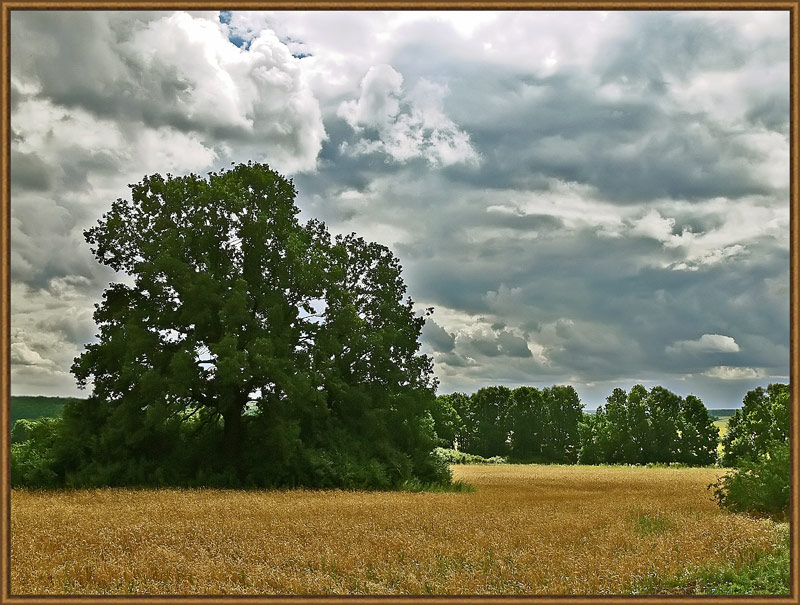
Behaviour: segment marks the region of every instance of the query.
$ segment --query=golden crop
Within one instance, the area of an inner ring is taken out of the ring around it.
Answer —
[[[123,490],[107,489],[58,492],[12,491],[11,589],[14,594],[45,593],[255,594],[472,593],[615,593],[650,575],[670,576],[714,562],[737,561],[758,549],[770,550],[776,538],[773,525],[720,511],[705,488],[721,474],[717,469],[499,465],[454,467],[455,476],[476,486],[475,493],[396,493],[328,491]]]

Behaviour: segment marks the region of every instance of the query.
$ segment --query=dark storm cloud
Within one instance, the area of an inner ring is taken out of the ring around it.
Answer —
[[[469,133],[482,161],[479,171],[459,164],[446,169],[446,173],[476,186],[536,190],[546,189],[548,176],[594,186],[608,201],[630,204],[666,197],[698,200],[715,196],[738,197],[771,191],[756,167],[761,154],[738,136],[738,129],[723,127],[705,113],[689,107],[677,107],[668,103],[673,80],[682,80],[704,69],[735,70],[747,60],[764,52],[744,42],[732,26],[659,14],[634,16],[634,26],[623,41],[612,40],[597,55],[591,72],[568,68],[549,76],[541,76],[507,67],[472,65],[468,75],[435,37],[416,41],[395,58],[403,73],[446,74],[451,93],[445,102],[452,118]],[[787,88],[751,108],[752,120],[762,115],[771,125],[788,124]],[[598,93],[598,84],[619,83],[622,93],[616,100]],[[418,63],[420,54],[428,58],[424,67]],[[640,81],[654,84],[639,91]],[[492,94],[474,94],[476,90]]]
[[[11,183],[12,189],[26,189],[34,191],[46,191],[52,187],[53,179],[53,167],[49,166],[40,158],[35,153],[26,153],[16,150],[12,150],[11,155],[11,172],[12,176]]]
[[[425,323],[422,333],[422,342],[429,344],[437,352],[452,352],[455,345],[455,338],[453,334],[449,333],[442,328],[434,321],[429,317]]]
[[[598,64],[603,65],[601,76],[604,83],[622,78],[646,82],[656,94],[666,93],[665,82],[670,78],[687,79],[699,71],[735,69],[743,64],[752,50],[735,26],[729,23],[688,19],[682,13],[639,13],[634,15],[636,26],[627,36],[608,44],[598,56]]]
[[[632,204],[665,197],[696,199],[717,196],[737,197],[767,192],[769,189],[753,165],[758,153],[699,114],[664,111],[653,102],[609,101],[598,99],[594,91],[587,88],[580,74],[541,81],[537,94],[525,95],[526,84],[521,84],[517,103],[494,111],[484,108],[482,122],[465,124],[485,162],[471,179],[474,184],[504,188],[543,189],[545,176],[592,185],[608,201]],[[626,149],[631,146],[637,151],[632,153]]]
[[[522,358],[531,358],[532,354],[525,339],[506,331],[501,331],[496,334],[488,334],[481,336],[463,336],[458,339],[459,350],[474,355],[476,354],[488,357],[498,357],[500,356]]]

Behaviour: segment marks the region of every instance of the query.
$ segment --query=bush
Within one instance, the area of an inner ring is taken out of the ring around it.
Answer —
[[[502,464],[507,463],[506,457],[496,456],[488,458],[451,449],[442,448],[438,447],[433,451],[436,456],[447,464]]]
[[[765,454],[755,460],[742,460],[740,466],[709,487],[714,489],[714,495],[719,505],[733,512],[739,512],[769,516],[776,519],[784,519],[788,517],[790,497],[790,451],[788,441],[774,443]]]
[[[58,475],[53,469],[55,457],[55,446],[62,423],[61,418],[42,418],[35,421],[19,420],[15,423],[12,435],[11,458],[11,485],[15,487],[24,485],[46,487],[54,485],[58,482]]]

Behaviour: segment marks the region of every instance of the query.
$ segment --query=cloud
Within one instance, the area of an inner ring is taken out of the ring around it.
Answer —
[[[629,234],[633,235],[647,237],[663,242],[669,241],[672,235],[675,224],[675,219],[662,217],[656,209],[650,209],[647,214],[638,219],[631,221],[632,227]]]
[[[493,332],[481,329],[472,333],[459,334],[457,341],[459,351],[465,351],[473,356],[531,358],[532,354],[526,339],[507,330],[501,330]]]
[[[455,335],[447,332],[432,319],[428,318],[425,323],[422,333],[422,341],[431,345],[434,351],[447,353],[453,351],[455,344]]]
[[[363,136],[354,143],[342,142],[342,153],[354,155],[363,155],[381,152],[396,162],[405,162],[415,158],[424,158],[431,166],[448,166],[456,163],[477,164],[478,156],[470,142],[470,137],[446,116],[443,109],[443,100],[447,93],[447,88],[422,78],[408,94],[403,91],[403,76],[389,65],[378,65],[370,68],[362,80],[359,99],[342,102],[337,114],[348,123],[356,133],[366,135],[371,132],[375,136]]]
[[[303,78],[297,60],[271,30],[262,30],[245,51],[229,41],[223,24],[189,13],[153,13],[97,12],[76,13],[21,11],[12,16],[13,42],[17,51],[11,65],[12,81],[61,108],[81,110],[99,120],[113,120],[126,129],[126,138],[148,135],[151,131],[176,133],[207,147],[219,147],[217,155],[235,155],[231,142],[254,158],[267,159],[285,173],[314,169],[325,133],[319,105]],[[91,70],[74,70],[73,65],[93,65]],[[181,145],[181,141],[163,141],[167,145]],[[49,44],[35,43],[46,38]]]
[[[46,164],[41,158],[34,153],[25,153],[16,149],[11,152],[11,170],[14,177],[12,181],[12,187],[36,191],[46,191],[52,187],[53,180],[52,173],[54,169]]]
[[[764,374],[760,371],[758,369],[746,367],[716,366],[703,373],[703,375],[713,378],[718,378],[724,380],[736,380],[761,378]]]
[[[109,280],[121,278],[95,264],[81,233],[148,172],[200,173],[250,159],[264,160],[294,177],[302,219],[321,218],[335,234],[352,232],[387,245],[399,256],[408,292],[421,308],[436,307],[436,322],[426,324],[422,345],[433,355],[441,393],[490,385],[574,383],[589,404],[601,402],[614,386],[657,384],[699,394],[707,404],[729,407],[741,401],[743,390],[789,374],[789,29],[786,11],[566,11],[396,12],[319,11],[190,12],[13,11],[11,18],[11,207],[12,330],[16,340],[56,366],[13,366],[14,391],[75,390],[68,366],[93,332],[88,313]],[[750,368],[762,376],[725,379]]]
[[[25,343],[19,342],[15,342],[10,345],[10,362],[12,365],[33,366],[39,366],[45,368],[51,368],[55,367],[54,362],[41,356],[39,353],[29,348]]]
[[[740,347],[732,337],[716,334],[704,334],[696,340],[690,340],[676,341],[665,349],[668,354],[692,353],[734,353],[740,351]]]

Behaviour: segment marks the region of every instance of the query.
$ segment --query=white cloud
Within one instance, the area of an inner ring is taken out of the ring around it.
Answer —
[[[262,156],[267,158],[274,167],[289,173],[313,169],[323,141],[326,137],[318,102],[302,76],[298,61],[271,29],[263,29],[252,39],[246,51],[230,42],[223,27],[204,18],[195,18],[185,13],[175,13],[167,17],[150,23],[147,28],[136,33],[129,43],[130,52],[146,66],[161,66],[174,70],[185,89],[178,99],[178,110],[191,122],[207,128],[212,127],[242,129],[245,137],[258,144]]]
[[[36,351],[29,348],[28,345],[22,342],[15,342],[10,344],[10,361],[12,365],[35,366],[40,366],[46,368],[54,368],[55,364],[52,360],[44,358]]]
[[[641,218],[631,221],[632,227],[630,231],[631,235],[637,235],[651,238],[663,242],[670,240],[675,223],[675,219],[662,217],[656,209],[652,209]]]
[[[691,353],[732,353],[740,351],[740,348],[733,337],[717,334],[704,334],[696,340],[689,340],[677,341],[666,348],[666,352],[670,354]]]
[[[479,156],[470,143],[470,137],[445,115],[442,102],[448,91],[445,87],[422,78],[409,93],[403,90],[403,76],[389,65],[378,65],[370,68],[362,80],[358,99],[342,102],[337,113],[359,134],[368,128],[377,132],[378,138],[362,138],[353,144],[343,143],[342,152],[357,155],[382,152],[397,162],[405,162],[414,158],[425,158],[432,166],[446,166],[458,163],[478,164]]]
[[[757,379],[765,375],[763,372],[757,369],[748,367],[717,366],[702,373],[705,376],[727,380]]]

